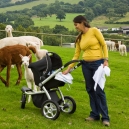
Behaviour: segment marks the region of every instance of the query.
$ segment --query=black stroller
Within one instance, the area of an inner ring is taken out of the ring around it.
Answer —
[[[21,92],[22,90],[21,107],[23,110],[25,107],[27,96],[27,95],[31,95],[33,103],[36,107],[41,108],[41,111],[42,115],[49,119],[50,119],[54,120],[58,118],[60,114],[60,111],[70,114],[74,113],[76,109],[76,104],[73,98],[69,96],[63,96],[63,95],[59,87],[64,86],[65,84],[65,82],[54,79],[55,75],[70,64],[76,62],[77,62],[77,64],[73,69],[72,71],[81,65],[81,61],[79,60],[73,60],[67,63],[63,66],[62,65],[62,61],[60,57],[60,56],[55,53],[51,52],[48,52],[44,58],[36,62],[31,63],[29,66],[29,69],[30,67],[32,71],[34,76],[35,84],[40,87],[40,90],[38,91],[34,91],[31,89],[27,87],[22,87]]]

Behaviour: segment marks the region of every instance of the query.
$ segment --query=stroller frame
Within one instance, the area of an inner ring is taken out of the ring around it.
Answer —
[[[70,72],[71,72],[81,65],[81,60],[74,60],[70,61],[63,66],[62,66],[56,70],[56,71],[51,74],[38,84],[39,88],[40,86],[40,91],[34,91],[31,89],[25,86],[24,85],[21,89],[22,93],[21,102],[21,108],[24,109],[25,107],[27,96],[30,95],[32,96],[32,100],[34,105],[39,108],[41,108],[41,114],[45,117],[49,119],[55,120],[56,119],[59,117],[61,111],[66,113],[71,114],[75,112],[76,108],[76,103],[72,97],[68,96],[64,96],[62,92],[59,87],[59,86],[54,87],[50,88],[48,88],[44,85],[49,82],[50,82],[50,80],[54,79],[55,75],[58,73],[70,64],[75,62],[79,62],[78,63]],[[63,82],[59,82],[59,84],[61,83],[60,87],[61,86],[63,86],[66,84]],[[48,55],[45,55],[47,56],[43,58],[48,58]],[[56,53],[48,52],[54,54]],[[32,71],[33,73],[33,70]],[[58,80],[57,81],[58,83]]]

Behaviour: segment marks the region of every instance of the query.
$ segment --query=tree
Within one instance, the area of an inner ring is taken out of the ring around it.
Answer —
[[[114,9],[113,8],[109,8],[108,10],[107,8],[107,14],[106,15],[109,19],[110,20],[114,15],[115,17]]]
[[[5,32],[0,32],[0,39],[5,38],[3,37],[7,37],[6,36]],[[6,25],[5,25],[1,23],[0,24],[0,28],[1,30],[5,30]]]
[[[87,8],[85,11],[85,15],[88,22],[91,22],[95,16],[93,10],[91,8]]]
[[[115,9],[115,13],[121,16],[124,16],[128,11],[128,5],[127,5],[123,3],[118,3]]]
[[[2,13],[0,15],[0,23],[5,23],[7,20],[6,14]]]
[[[102,14],[103,13],[102,10],[102,5],[101,4],[97,4],[93,6],[93,11],[96,17],[97,16],[98,16]]]
[[[62,10],[58,10],[58,12],[56,14],[56,19],[59,19],[61,21],[63,19],[65,19],[66,15],[64,11]]]
[[[40,21],[42,17],[45,17],[45,15],[43,11],[39,11],[38,10],[37,15],[40,19]]]
[[[15,19],[14,24],[17,26],[21,25],[22,27],[26,28],[32,25],[34,25],[34,23],[30,17],[21,15],[19,17]]]
[[[60,25],[56,25],[53,30],[53,33],[58,34],[56,33],[61,33],[67,31],[68,33],[68,28],[65,27]]]

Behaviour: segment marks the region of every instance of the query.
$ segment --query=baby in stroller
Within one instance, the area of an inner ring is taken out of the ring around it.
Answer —
[[[59,87],[64,86],[65,84],[65,82],[58,80],[55,79],[55,76],[62,70],[70,64],[75,62],[79,63],[73,68],[73,70],[80,66],[81,65],[81,61],[79,60],[74,60],[67,62],[63,67],[61,57],[55,53],[51,52],[48,52],[44,58],[36,62],[31,63],[28,67],[32,70],[34,77],[35,83],[38,87],[39,85],[40,90],[35,92],[31,89],[27,87],[22,87],[21,92],[22,90],[21,107],[23,110],[25,107],[27,96],[27,95],[31,95],[33,104],[37,107],[40,108],[41,108],[41,112],[44,117],[54,120],[58,118],[60,114],[60,111],[70,114],[74,113],[76,109],[76,104],[73,98],[69,96],[64,96]]]

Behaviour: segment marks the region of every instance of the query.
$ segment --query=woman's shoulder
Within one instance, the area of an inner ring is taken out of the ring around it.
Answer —
[[[91,30],[95,33],[97,33],[101,31],[96,27],[91,27]]]
[[[96,31],[100,30],[96,27],[91,27],[92,30],[98,30]]]

